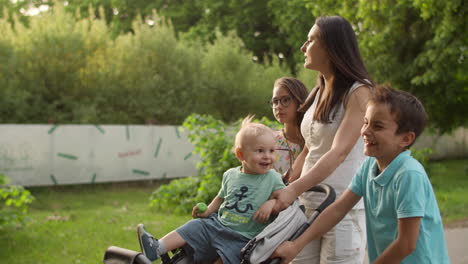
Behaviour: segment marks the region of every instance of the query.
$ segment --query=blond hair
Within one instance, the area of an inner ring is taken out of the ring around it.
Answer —
[[[240,130],[237,133],[235,137],[234,147],[233,149],[235,152],[235,149],[245,147],[244,145],[247,138],[257,137],[261,135],[263,135],[269,133],[273,136],[273,130],[264,124],[253,122],[254,116],[255,115],[249,115],[243,119]]]

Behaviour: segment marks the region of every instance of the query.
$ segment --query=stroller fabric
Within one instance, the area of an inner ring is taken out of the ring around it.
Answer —
[[[268,259],[279,245],[293,236],[294,233],[303,225],[308,222],[304,213],[300,207],[300,203],[297,199],[293,204],[278,214],[277,218],[252,240],[242,249],[244,259],[248,260],[248,262],[253,264],[260,263]],[[252,246],[254,250],[249,250]]]

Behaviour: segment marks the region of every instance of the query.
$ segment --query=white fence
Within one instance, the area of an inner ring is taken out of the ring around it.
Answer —
[[[184,177],[196,175],[196,157],[192,156],[193,145],[188,142],[186,135],[178,126],[161,126],[83,125],[0,125],[0,171],[12,180],[11,184],[18,184],[26,186],[37,186],[103,182],[111,182]],[[468,157],[468,129],[460,128],[449,135],[437,136],[425,134],[416,142],[415,148],[431,147],[434,151],[432,158],[449,158]]]
[[[18,184],[26,186],[34,186],[123,181],[171,178],[196,175],[195,160],[192,155],[193,145],[187,141],[186,134],[179,127],[171,126],[164,126],[78,125],[0,125],[0,172],[12,180],[11,184]]]
[[[436,159],[460,158],[464,158],[468,157],[468,128],[459,128],[448,134],[440,135],[436,135],[425,133],[417,140],[414,147],[418,148],[430,147],[433,151],[431,158]]]

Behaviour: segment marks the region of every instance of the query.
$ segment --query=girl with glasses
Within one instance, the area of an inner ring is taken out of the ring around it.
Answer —
[[[301,152],[304,145],[304,140],[300,132],[300,125],[304,114],[297,111],[300,105],[304,102],[307,97],[308,93],[306,86],[300,81],[291,77],[284,77],[276,80],[274,84],[272,98],[269,102],[273,110],[273,113],[277,121],[284,125],[280,131],[275,131],[275,136],[277,140],[276,159],[274,165],[274,169],[283,175],[283,179],[287,182],[292,173],[292,166],[295,160]]]

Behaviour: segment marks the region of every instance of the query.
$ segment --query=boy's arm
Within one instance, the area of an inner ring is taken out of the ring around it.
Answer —
[[[218,196],[216,196],[209,205],[207,211],[208,212],[211,214],[211,213],[216,212],[218,211],[221,205],[224,201],[224,199]]]
[[[419,233],[421,217],[410,217],[408,218],[400,218],[398,221],[398,235],[395,241],[392,242],[377,259],[372,263],[377,264],[382,264],[401,263],[402,260],[409,255],[416,249],[417,241]]]
[[[199,207],[195,206],[192,211],[192,216],[195,217],[200,217],[204,218],[208,217],[211,213],[216,212],[218,211],[220,207],[224,200],[224,199],[218,196],[216,196],[208,206],[208,207],[206,211],[202,213],[198,213],[198,208]]]
[[[257,222],[264,223],[268,221],[271,215],[273,209],[276,202],[277,201],[273,198],[275,193],[277,193],[281,190],[275,190],[277,191],[273,191],[268,200],[261,206],[259,208],[256,212],[253,217],[253,219],[257,221]]]
[[[254,220],[260,223],[266,223],[269,219],[273,208],[276,202],[276,200],[272,199],[267,201],[261,206],[259,208],[255,213],[253,217]]]
[[[333,203],[323,211],[306,231],[299,237],[296,240],[283,242],[275,251],[272,257],[278,257],[282,259],[280,263],[289,263],[304,247],[307,244],[311,241],[317,239],[334,227],[337,223],[343,219],[345,215],[349,212],[360,199],[360,196],[347,189],[338,200]]]

